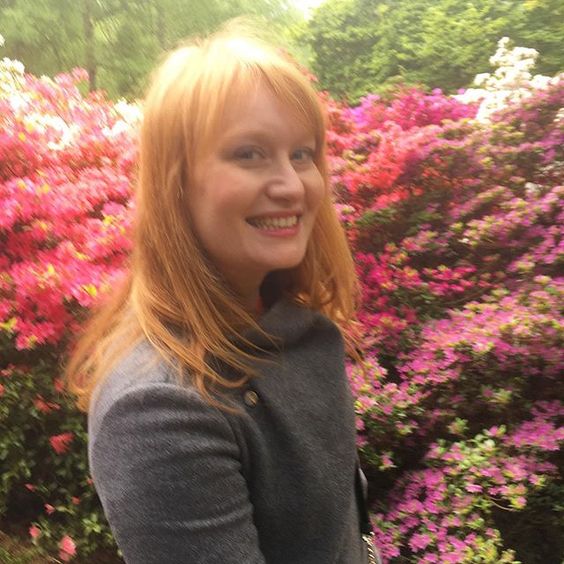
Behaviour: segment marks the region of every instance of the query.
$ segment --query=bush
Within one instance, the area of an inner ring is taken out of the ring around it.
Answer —
[[[340,210],[353,242],[363,289],[361,318],[367,338],[365,372],[351,364],[349,374],[356,400],[358,441],[372,487],[375,530],[386,559],[413,562],[559,562],[564,553],[562,501],[564,492],[558,481],[559,446],[564,438],[562,390],[564,280],[560,275],[564,254],[562,244],[564,153],[564,79],[480,123],[462,116],[458,121],[426,120],[411,126],[383,120],[379,100],[367,97],[358,109],[332,107],[337,132],[332,139],[334,177],[340,196]],[[507,514],[515,514],[520,535],[512,533]]]
[[[557,464],[561,440],[563,343],[562,212],[564,144],[564,91],[562,80],[521,98],[517,104],[478,122],[479,107],[434,92],[402,91],[387,103],[371,95],[353,110],[326,99],[332,123],[328,141],[339,211],[350,238],[363,287],[360,317],[364,330],[364,370],[350,363],[348,372],[356,401],[358,443],[369,480],[374,528],[387,562],[561,562],[562,495]],[[83,97],[77,86],[84,77],[82,70],[50,79],[27,76],[17,63],[4,60],[0,69],[0,246],[0,422],[5,430],[0,439],[0,515],[25,527],[35,543],[65,561],[115,547],[87,471],[85,420],[62,388],[60,363],[70,338],[90,307],[120,276],[130,248],[131,188],[136,150],[133,140],[138,113],[135,107],[108,102],[100,93]]]
[[[99,293],[106,291],[120,274],[130,244],[129,231],[132,174],[135,151],[131,130],[139,111],[122,103],[111,104],[99,93],[84,98],[77,87],[86,77],[82,70],[50,79],[25,75],[19,63],[5,60],[0,65],[0,199],[4,211],[0,219],[0,422],[5,430],[0,438],[0,459],[2,466],[0,489],[0,515],[26,526],[35,543],[68,561],[76,552],[86,556],[100,548],[115,546],[87,472],[85,417],[77,412],[73,400],[64,394],[60,362],[68,340]]]

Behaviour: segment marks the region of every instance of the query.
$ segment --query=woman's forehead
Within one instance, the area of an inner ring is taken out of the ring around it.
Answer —
[[[225,135],[236,135],[240,133],[265,132],[282,127],[292,132],[293,135],[303,137],[315,137],[317,132],[311,114],[296,106],[291,101],[278,96],[268,87],[261,85],[256,87],[246,95],[234,97],[227,102],[222,110],[222,117],[217,125],[219,132]]]

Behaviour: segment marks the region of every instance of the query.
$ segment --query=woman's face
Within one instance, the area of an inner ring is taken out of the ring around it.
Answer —
[[[189,194],[189,208],[196,235],[209,257],[237,292],[246,297],[255,296],[265,276],[271,271],[295,267],[302,261],[318,210],[326,190],[323,178],[313,160],[316,149],[313,132],[298,120],[294,113],[275,98],[267,87],[259,87],[247,101],[227,109],[223,126],[214,146],[197,171],[194,189]]]

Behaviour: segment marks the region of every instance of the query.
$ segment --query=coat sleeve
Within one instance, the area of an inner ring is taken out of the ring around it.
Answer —
[[[92,477],[114,536],[127,564],[240,563],[260,564],[266,561],[261,553],[246,481],[241,472],[238,446],[229,423],[222,413],[203,402],[195,392],[169,384],[148,384],[129,391],[110,405],[90,435],[89,456]]]

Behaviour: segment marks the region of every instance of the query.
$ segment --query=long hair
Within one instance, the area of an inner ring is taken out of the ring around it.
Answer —
[[[171,52],[155,72],[145,100],[140,136],[139,170],[137,179],[133,250],[124,283],[112,297],[95,309],[76,342],[66,367],[69,389],[78,396],[78,407],[87,411],[93,390],[119,359],[139,341],[147,339],[167,362],[176,368],[179,380],[189,375],[191,382],[208,402],[226,408],[211,391],[242,386],[256,373],[249,367],[259,351],[242,336],[246,328],[260,329],[255,319],[243,306],[207,259],[194,233],[188,210],[195,167],[212,147],[220,129],[223,110],[241,99],[259,83],[265,85],[311,129],[316,139],[315,163],[324,178],[326,196],[320,207],[303,260],[296,268],[271,273],[265,280],[260,292],[270,303],[283,296],[306,308],[322,312],[344,329],[353,322],[358,288],[354,265],[344,232],[332,203],[326,154],[326,117],[318,96],[307,78],[287,56],[247,31],[232,25],[203,40],[196,40]],[[237,380],[224,378],[209,361],[210,357],[230,367],[240,376]]]

